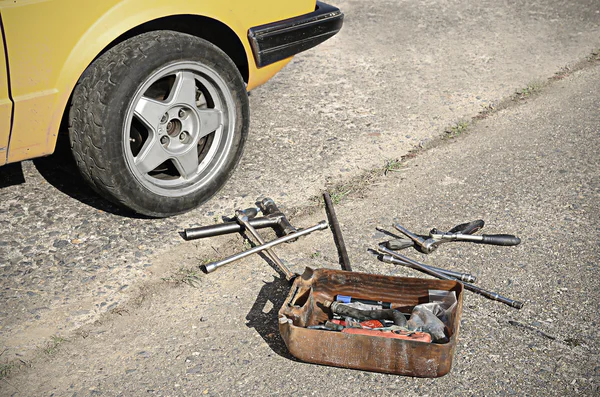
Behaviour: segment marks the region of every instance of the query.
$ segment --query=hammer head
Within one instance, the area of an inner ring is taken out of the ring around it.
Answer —
[[[291,225],[284,214],[279,210],[274,201],[270,198],[265,198],[261,200],[256,202],[256,204],[260,209],[265,216],[272,218],[277,218],[277,222],[278,226],[275,230],[278,236],[283,236],[297,231],[297,229]]]

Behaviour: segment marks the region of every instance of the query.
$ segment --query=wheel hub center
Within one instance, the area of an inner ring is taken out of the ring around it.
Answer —
[[[172,137],[177,137],[182,130],[182,122],[178,119],[172,119],[167,123],[166,130],[167,134]]]
[[[200,126],[200,121],[197,113],[193,111],[191,107],[184,105],[176,105],[169,109],[165,114],[161,120],[161,125],[159,129],[160,142],[166,151],[171,155],[177,156],[185,153],[197,142]]]

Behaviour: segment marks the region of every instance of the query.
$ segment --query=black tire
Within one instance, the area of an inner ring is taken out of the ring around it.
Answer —
[[[69,117],[69,132],[72,150],[81,173],[94,189],[107,199],[141,214],[154,217],[165,217],[185,212],[196,207],[209,199],[223,186],[240,159],[249,128],[249,105],[244,82],[236,66],[226,54],[214,45],[197,37],[170,31],[160,31],[142,34],[122,42],[97,58],[87,69],[74,89]],[[162,108],[143,107],[145,103],[164,105],[167,110],[158,126],[149,122]],[[195,83],[193,100],[189,89],[190,75]],[[168,158],[156,168],[150,169],[164,155]],[[198,165],[194,168],[193,157],[198,154]],[[182,102],[185,92],[188,102]]]

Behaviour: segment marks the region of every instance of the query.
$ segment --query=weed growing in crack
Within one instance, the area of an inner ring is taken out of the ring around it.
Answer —
[[[487,118],[497,110],[498,110],[498,105],[494,103],[492,103],[482,106],[482,109],[477,115],[473,116],[474,121],[475,120],[481,120]]]
[[[13,361],[8,361],[0,364],[0,381],[1,381],[10,376],[14,372],[19,370],[24,367],[31,368],[31,364],[21,359]],[[8,350],[4,350],[4,351],[0,353],[0,357],[6,351]]]
[[[445,130],[445,138],[449,138],[451,139],[457,137],[466,132],[469,126],[469,122],[463,121],[459,121],[454,125],[450,127]]]
[[[57,335],[54,335],[50,337],[50,341],[47,344],[43,351],[46,355],[51,355],[55,354],[59,346],[67,340]]]
[[[339,188],[341,189],[337,189],[333,192],[330,195],[333,205],[337,205],[345,198],[343,197],[347,196],[352,190],[353,189],[347,186],[343,186]]]
[[[383,170],[384,175],[387,175],[388,172],[396,172],[401,171],[401,170],[404,166],[402,160],[396,159],[389,159],[387,160],[386,160],[384,165]]]
[[[186,284],[195,288],[197,287],[200,282],[201,272],[198,267],[189,268],[181,267],[175,274],[168,277],[162,278],[163,281],[170,282],[177,284]],[[209,263],[214,260],[210,259],[202,262],[201,265]]]
[[[525,87],[516,91],[515,96],[514,94],[513,99],[518,100],[523,100],[530,97],[534,94],[538,93],[541,89],[543,84],[539,83],[530,83]]]
[[[554,80],[560,80],[565,78],[569,75],[571,71],[569,68],[570,67],[562,67],[558,72],[554,72],[556,73],[549,79]]]
[[[0,379],[2,379],[8,377],[13,370],[15,369],[15,365],[11,363],[7,363],[9,364],[0,364]]]
[[[355,187],[352,181],[351,183],[342,185],[336,185],[333,189],[329,189],[329,192],[332,203],[335,205],[339,204],[345,197],[353,191]],[[309,200],[314,203],[319,207],[324,207],[324,202],[322,194],[310,197]]]

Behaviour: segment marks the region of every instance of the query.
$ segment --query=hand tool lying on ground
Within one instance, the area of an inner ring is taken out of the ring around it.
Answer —
[[[310,228],[299,231],[289,223],[286,217],[279,209],[273,200],[268,197],[256,202],[257,207],[244,210],[237,210],[235,214],[235,222],[228,219],[225,223],[185,229],[183,234],[186,240],[191,240],[239,232],[244,232],[252,236],[256,241],[257,245],[249,250],[215,262],[200,266],[204,272],[209,273],[224,265],[252,254],[264,251],[290,282],[296,276],[270,248],[274,246],[286,242],[294,242],[299,237],[328,227],[324,221]],[[279,238],[270,242],[266,243],[256,229],[259,228],[273,228]],[[255,218],[259,211],[263,213],[264,217]]]
[[[384,262],[403,265],[409,264],[411,268],[416,269],[435,277],[446,280],[457,280],[457,279],[435,270],[428,266],[407,257],[387,248],[384,244],[379,244],[379,250],[388,255],[382,255],[378,258]],[[494,292],[488,291],[477,286],[463,282],[464,288],[492,300],[495,300],[517,309],[522,309],[523,303],[502,296]]]
[[[300,230],[258,246],[256,246],[248,250],[231,256],[222,260],[210,263],[211,264],[202,265],[201,268],[204,272],[209,273],[222,266],[248,256],[271,248],[279,244],[290,241],[295,240],[300,237],[311,233],[317,230],[327,229],[327,223],[324,221],[323,221],[309,228]]]
[[[443,243],[454,241],[459,241],[502,246],[511,246],[518,245],[521,241],[517,236],[505,234],[487,235],[474,235],[475,232],[482,228],[484,224],[483,219],[471,222],[462,224],[456,226],[447,232],[442,232],[435,228],[430,231],[429,236],[422,236],[414,234],[399,224],[395,224],[394,227],[410,239],[397,239],[386,242],[387,248],[398,250],[406,248],[411,246],[423,253],[428,254],[434,251]]]
[[[246,213],[249,219],[249,223],[254,229],[269,228],[273,228],[279,237],[295,232],[296,230],[290,223],[282,212],[278,208],[272,199],[268,198],[264,199],[256,203],[264,216],[256,218],[256,211],[250,211],[254,213]],[[192,240],[239,232],[244,228],[237,221],[231,221],[220,224],[198,227],[185,229],[183,234],[186,240]]]
[[[323,195],[327,217],[328,217],[329,225],[333,235],[335,244],[338,252],[338,256],[339,262],[343,270],[348,271],[352,271],[349,258],[346,249],[341,230],[333,205],[333,203],[329,194],[326,191]]]
[[[485,224],[483,220],[477,220],[471,222],[460,224],[453,227],[448,233],[452,233],[473,234],[480,230]],[[419,251],[419,246],[415,244],[415,241],[409,238],[396,238],[398,239],[391,240],[386,243],[388,248],[395,250],[401,250],[406,248],[413,247]],[[391,235],[393,234],[385,230],[376,228],[381,232]],[[421,238],[425,239],[429,238],[429,235],[425,236],[420,235]],[[437,228],[433,228],[431,232],[436,231],[434,232],[439,233]]]
[[[248,216],[246,210],[237,210],[236,213],[236,218],[240,225],[244,227],[244,231],[249,233],[257,240],[258,244],[263,245],[266,243],[255,228],[250,224]],[[274,251],[269,248],[265,249],[265,251],[270,258],[284,274],[288,281],[292,280],[296,275],[286,266],[285,266],[280,258],[276,255]]]
[[[469,273],[463,273],[445,269],[436,267],[430,265],[420,264],[425,268],[437,272],[464,282],[475,283],[477,280],[476,276]],[[409,263],[397,259],[393,262],[387,262],[412,268],[416,270],[422,270],[415,267]],[[383,243],[379,245],[380,249],[380,252],[382,247],[388,249],[390,247],[386,247],[387,243]],[[369,250],[376,255],[380,255],[377,251],[373,250]]]

